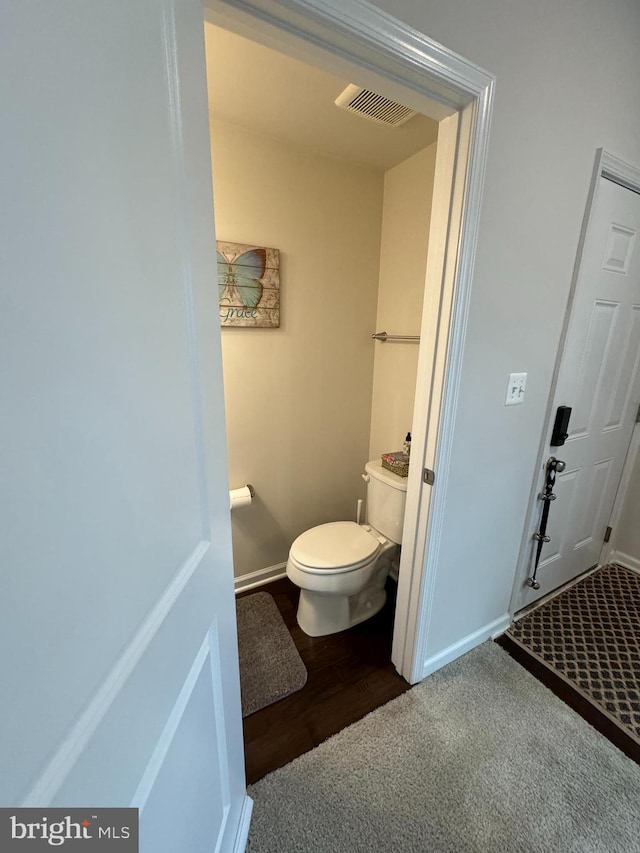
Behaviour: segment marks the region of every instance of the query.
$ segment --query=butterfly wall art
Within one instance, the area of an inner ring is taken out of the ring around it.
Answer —
[[[221,241],[217,241],[217,260],[220,322],[223,327],[235,326],[244,327],[278,327],[280,323],[280,296],[279,251],[275,249]]]

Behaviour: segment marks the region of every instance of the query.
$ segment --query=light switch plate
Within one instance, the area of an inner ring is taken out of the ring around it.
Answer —
[[[524,399],[527,373],[512,373],[509,377],[505,406],[521,404]]]

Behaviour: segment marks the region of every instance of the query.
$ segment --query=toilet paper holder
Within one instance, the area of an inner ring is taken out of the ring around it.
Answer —
[[[239,508],[245,506],[250,505],[255,495],[255,490],[252,484],[246,484],[245,486],[235,489],[229,490],[229,501],[230,509]]]

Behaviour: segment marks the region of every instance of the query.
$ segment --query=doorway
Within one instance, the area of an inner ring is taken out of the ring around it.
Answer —
[[[278,251],[280,277],[276,320],[273,294],[272,279],[267,277],[254,317],[229,318],[231,302],[242,311],[243,293],[229,295],[228,284],[220,285],[220,313],[230,487],[252,483],[252,503],[231,510],[242,691],[248,694],[257,668],[267,672],[268,629],[254,620],[248,632],[242,613],[269,595],[289,632],[307,674],[306,682],[292,694],[250,711],[242,707],[247,778],[250,784],[398,695],[409,686],[390,663],[398,572],[396,560],[386,584],[386,601],[380,611],[348,630],[309,638],[295,621],[300,591],[284,574],[290,546],[299,535],[322,524],[357,520],[357,500],[366,499],[364,464],[400,447],[412,425],[437,144],[438,123],[416,113],[398,126],[383,125],[339,108],[335,101],[354,79],[341,78],[214,25],[205,23],[215,222],[219,251]],[[387,342],[371,339],[377,330],[387,330],[392,337]],[[394,340],[394,333],[413,336],[413,340]],[[368,506],[360,520],[371,522]]]
[[[205,27],[216,228],[220,252],[234,245],[276,247],[279,257],[278,317],[261,315],[263,301],[274,302],[271,285],[264,287],[256,318],[229,318],[227,289],[222,290],[221,324],[230,486],[252,483],[255,492],[250,506],[231,512],[237,593],[283,577],[290,544],[303,532],[324,523],[356,519],[358,500],[366,499],[364,464],[398,449],[412,427],[439,123],[415,113],[398,126],[380,124],[338,107],[335,102],[349,81],[208,23]],[[372,340],[373,333],[384,328],[392,335],[389,341]],[[413,339],[395,341],[393,332]],[[439,292],[426,297],[437,303]]]
[[[640,172],[601,150],[597,153],[562,340],[557,363],[539,466],[530,506],[529,522],[525,530],[524,554],[514,593],[514,612],[528,606],[600,564],[612,551],[612,516],[621,517],[625,491],[630,479],[637,443],[632,441],[640,393],[640,258],[635,244],[640,225]],[[539,494],[544,492],[549,453],[561,460],[563,467],[555,476],[554,499],[548,510],[548,530],[542,530]],[[570,421],[559,436],[556,421],[560,406],[570,408]],[[548,541],[537,541],[542,534],[548,535]]]
[[[332,69],[349,79],[356,68],[360,82],[440,122],[427,279],[439,283],[423,314],[420,336],[430,344],[420,348],[417,391],[414,408],[412,457],[414,461],[409,477],[392,658],[397,670],[412,684],[487,637],[492,631],[476,631],[472,637],[428,659],[429,612],[437,575],[439,539],[445,512],[446,479],[451,450],[474,251],[493,90],[493,77],[450,54],[443,64],[443,54],[421,41],[410,64],[400,57],[392,31],[381,26],[374,10],[363,6],[363,18],[356,27],[339,6],[330,12],[317,8],[311,16],[306,4],[295,24],[281,20],[278,4],[270,4],[268,11],[253,5],[211,1],[206,7],[206,20],[297,58]],[[436,471],[435,484],[428,483],[424,471]]]
[[[251,483],[256,493],[250,506],[231,512],[237,592],[283,576],[290,545],[301,533],[322,523],[355,519],[357,500],[365,498],[364,463],[399,448],[412,423],[419,341],[381,343],[371,339],[377,328],[419,336],[423,302],[438,124],[416,114],[399,126],[382,125],[338,107],[335,101],[349,81],[208,23],[205,27],[216,228],[219,250],[229,252],[232,245],[263,247],[278,258],[279,282],[265,281],[254,317],[231,317],[227,289],[222,289],[220,310],[230,487]],[[242,296],[236,293],[233,302],[242,307]]]

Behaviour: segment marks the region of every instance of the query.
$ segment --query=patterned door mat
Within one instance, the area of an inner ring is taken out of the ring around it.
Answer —
[[[608,564],[514,623],[507,632],[507,636],[561,677],[640,744],[640,575],[615,564]]]
[[[307,670],[272,596],[264,591],[237,599],[236,603],[242,707],[242,716],[245,717],[301,689],[307,681]]]

